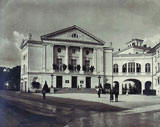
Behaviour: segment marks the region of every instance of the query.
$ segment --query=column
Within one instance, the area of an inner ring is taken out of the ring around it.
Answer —
[[[66,46],[66,48],[65,52],[66,50],[65,55],[65,64],[67,67],[66,72],[68,73],[69,72],[68,67],[69,59],[69,55],[68,50],[69,46]]]
[[[83,70],[83,47],[80,47],[80,65],[81,69],[80,71],[82,74]]]
[[[96,48],[93,48],[93,58],[92,56],[93,61],[92,59],[93,63],[94,68],[95,68],[93,73],[96,74],[97,70],[97,52]]]
[[[119,82],[119,94],[122,94],[122,87],[123,83],[121,82]]]
[[[55,55],[54,48],[54,44],[53,47],[53,57],[52,68],[54,73],[56,71],[53,69],[53,65],[55,62]]]
[[[53,62],[52,64],[53,60],[53,46],[51,45],[47,45],[46,50],[46,68],[47,72],[53,72]]]
[[[46,70],[46,45],[43,45],[42,48],[42,69],[44,73]]]

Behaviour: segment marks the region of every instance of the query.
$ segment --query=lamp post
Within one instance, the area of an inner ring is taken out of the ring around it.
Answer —
[[[55,75],[51,74],[51,88],[53,88],[53,76]]]
[[[100,75],[98,76],[99,82],[99,88],[100,86],[100,82],[101,76]]]
[[[53,76],[55,75],[51,74],[51,84],[50,93],[54,93],[53,82]]]

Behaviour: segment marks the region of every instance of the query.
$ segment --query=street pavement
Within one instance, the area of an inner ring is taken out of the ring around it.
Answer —
[[[151,102],[148,100],[145,101],[146,97],[142,96],[138,96],[139,98],[133,107],[129,106],[123,107],[119,107],[122,106],[121,102],[116,103],[116,102],[106,104],[97,102],[88,102],[83,100],[79,100],[63,98],[48,96],[46,100],[42,100],[42,96],[32,94],[15,92],[4,91],[0,91],[0,127],[116,127],[114,126],[123,127],[136,127],[134,126],[142,127],[160,127],[160,121],[159,123],[160,115],[160,106],[157,101],[158,101],[159,97],[149,97],[150,100],[152,98]],[[108,99],[107,95],[100,98],[94,100]],[[130,96],[127,98],[133,99],[137,98],[137,96]],[[121,97],[120,101],[124,101],[125,97]],[[134,103],[131,100],[127,103]],[[138,102],[141,103],[142,104],[138,104]],[[118,107],[114,107],[117,105]],[[130,107],[132,108],[125,108]],[[74,94],[73,95],[75,98]]]

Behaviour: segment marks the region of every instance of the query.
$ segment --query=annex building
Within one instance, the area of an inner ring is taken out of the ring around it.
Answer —
[[[41,89],[46,81],[49,87],[60,88],[76,88],[80,87],[85,88],[94,88],[99,85],[99,80],[103,84],[106,82],[112,84],[112,52],[113,51],[111,47],[105,45],[109,45],[88,32],[77,26],[72,26],[67,28],[66,28],[44,35],[40,36],[40,41],[32,40],[31,35],[28,40],[23,41],[21,45],[21,90],[26,92],[30,91],[34,91],[34,89]],[[36,86],[33,87],[33,82],[40,82],[40,87]]]
[[[121,94],[125,94],[126,92],[126,88],[130,91],[127,91],[131,94],[142,94],[144,89],[146,89],[148,87],[151,89],[155,89],[157,94],[160,94],[160,48],[160,44],[155,45],[153,48],[149,47],[148,48],[146,44],[142,44],[144,43],[143,40],[139,39],[132,39],[132,40],[126,43],[126,48],[113,53],[113,84],[118,86],[119,88],[119,93]]]

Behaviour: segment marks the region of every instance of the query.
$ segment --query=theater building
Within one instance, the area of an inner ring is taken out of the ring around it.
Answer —
[[[39,89],[41,89],[46,81],[49,87],[60,88],[76,88],[80,87],[85,88],[94,88],[99,85],[99,80],[102,85],[107,82],[111,84],[113,80],[112,77],[112,49],[108,44],[89,33],[81,28],[77,26],[73,26],[66,28],[44,35],[40,36],[40,41],[33,40],[31,37],[27,40],[23,41],[21,45],[21,90],[26,92],[34,90],[36,86],[32,86],[33,82],[39,82],[40,86]]]

